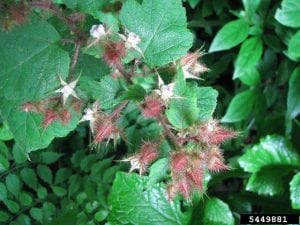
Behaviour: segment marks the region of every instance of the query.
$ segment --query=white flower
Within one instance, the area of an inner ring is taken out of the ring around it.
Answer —
[[[107,31],[106,31],[104,26],[101,24],[97,25],[93,25],[91,29],[90,30],[90,35],[95,38],[98,39],[99,39],[107,35]]]
[[[62,87],[56,90],[55,89],[55,93],[61,93],[62,95],[63,100],[63,104],[64,106],[66,102],[70,95],[71,95],[76,98],[79,99],[79,98],[74,90],[74,88],[75,88],[80,76],[74,81],[73,81],[70,83],[69,84],[64,81],[59,75],[60,83]]]
[[[158,85],[159,89],[155,90],[154,90],[157,94],[161,96],[162,100],[167,104],[170,98],[176,98],[176,96],[174,94],[174,90],[175,84],[174,82],[166,85],[163,81],[161,77],[160,77],[158,73],[157,72],[158,78]]]
[[[118,35],[125,41],[125,47],[129,49],[132,48],[139,52],[142,56],[143,57],[144,57],[143,53],[139,46],[138,45],[141,41],[140,37],[136,34],[132,32],[128,32],[127,38],[125,35],[121,34]]]

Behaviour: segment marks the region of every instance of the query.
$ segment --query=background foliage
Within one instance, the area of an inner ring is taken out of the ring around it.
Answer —
[[[167,155],[171,147],[166,143],[161,144],[161,158],[151,166],[147,176],[140,177],[136,174],[127,174],[128,167],[116,161],[139,146],[143,137],[151,138],[159,136],[159,127],[154,121],[144,119],[133,104],[127,107],[120,121],[131,144],[118,143],[116,151],[112,144],[103,144],[93,152],[89,147],[90,141],[88,124],[78,124],[80,116],[74,109],[71,122],[66,125],[54,121],[46,130],[40,129],[41,115],[23,113],[19,106],[26,101],[40,100],[59,86],[58,74],[63,78],[67,77],[73,52],[72,45],[62,42],[75,34],[53,14],[35,7],[24,23],[20,19],[19,1],[4,1],[0,3],[2,30],[0,34],[0,107],[1,113],[0,146],[0,224],[38,224],[91,224],[190,224],[195,225],[238,224],[240,213],[299,213],[300,207],[300,66],[300,2],[296,0],[184,0],[182,9],[180,0],[129,0],[125,1],[105,0],[53,0],[69,17],[74,12],[84,13],[86,18],[78,24],[87,35],[92,25],[101,22],[120,29],[119,23],[138,34],[145,42],[140,46],[150,67],[162,66],[180,58],[191,46],[193,50],[202,48],[209,53],[201,58],[210,69],[197,83],[200,87],[182,82],[179,77],[176,83],[176,93],[186,96],[188,100],[176,99],[171,101],[167,114],[168,119],[175,128],[186,128],[200,118],[209,118],[216,107],[214,116],[239,131],[239,137],[222,145],[226,161],[233,170],[219,174],[205,175],[206,195],[193,197],[191,204],[179,196],[170,203],[166,198],[164,182],[169,176]],[[110,70],[94,51],[82,47],[75,73],[82,73],[79,83],[80,96],[85,99],[100,100],[102,109],[109,110],[125,99],[140,101],[154,86],[154,77],[137,78],[125,92],[123,83],[108,76]],[[28,6],[35,1],[27,1]]]

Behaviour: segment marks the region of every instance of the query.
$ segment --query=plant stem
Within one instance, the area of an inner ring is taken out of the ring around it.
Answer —
[[[79,55],[80,53],[81,43],[79,40],[75,45],[75,49],[74,53],[70,67],[69,78],[71,82],[73,79],[74,74],[76,66],[78,62]]]
[[[172,142],[177,150],[178,149],[179,149],[183,146],[178,142],[176,137],[168,126],[166,118],[163,115],[159,117],[158,120],[161,124],[163,128],[165,133]]]

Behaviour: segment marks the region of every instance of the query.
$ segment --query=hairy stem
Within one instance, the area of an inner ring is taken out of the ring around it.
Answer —
[[[168,126],[166,118],[164,116],[160,116],[158,119],[158,120],[161,124],[163,128],[165,133],[167,136],[172,142],[176,148],[176,149],[180,149],[182,146],[178,141],[176,137]]]
[[[73,78],[75,72],[76,66],[78,62],[79,55],[80,53],[81,43],[79,40],[75,45],[75,49],[71,64],[70,68],[69,77],[70,81],[74,79]]]

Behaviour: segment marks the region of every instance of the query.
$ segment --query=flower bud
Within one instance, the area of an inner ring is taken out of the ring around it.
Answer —
[[[145,117],[156,118],[160,116],[162,114],[163,110],[163,105],[160,99],[156,98],[153,96],[147,96],[143,105],[142,106],[142,113]]]
[[[206,155],[207,159],[207,169],[211,172],[218,172],[222,171],[229,170],[229,168],[224,162],[224,158],[220,150],[216,147],[213,147],[208,150],[207,149]]]
[[[186,151],[179,151],[181,152],[176,152],[171,155],[170,163],[171,171],[176,174],[179,173],[186,171],[189,165],[188,154]]]
[[[111,42],[105,45],[105,49],[104,52],[103,57],[106,63],[110,66],[114,68],[121,68],[122,66],[122,58],[126,55],[126,51],[124,42],[120,41],[122,42]]]

